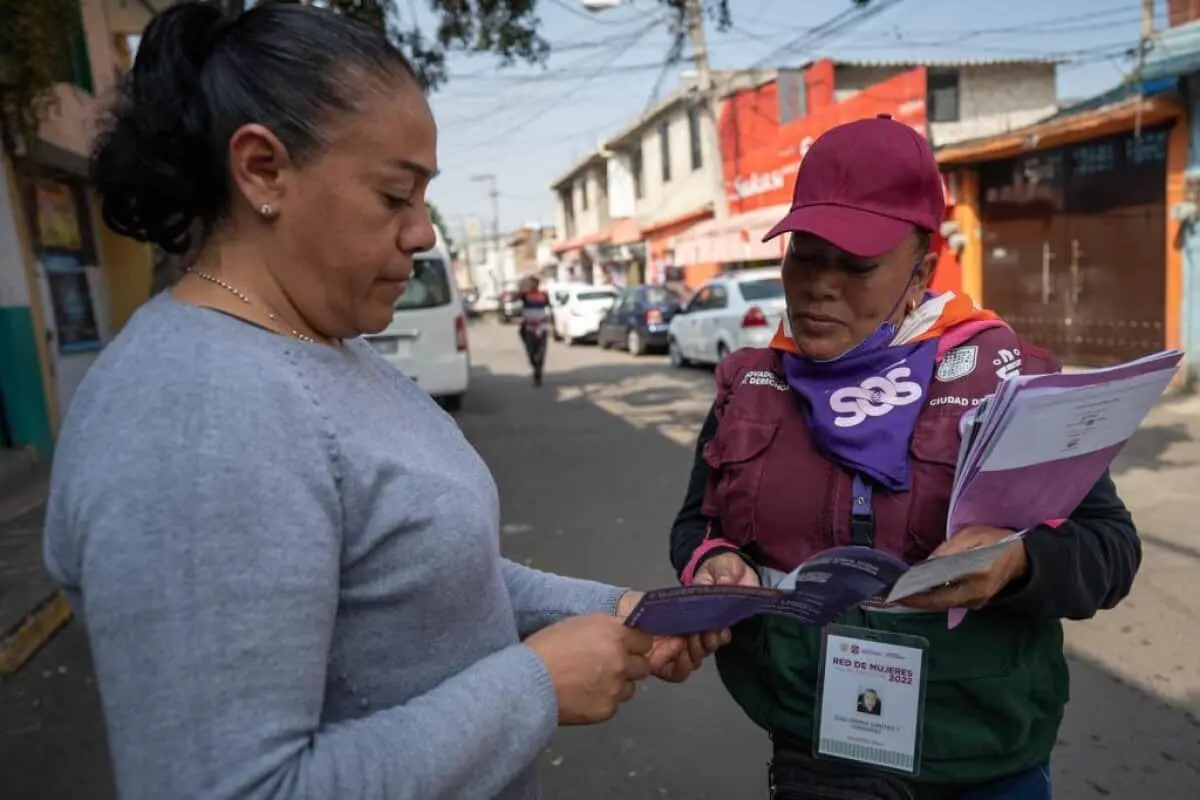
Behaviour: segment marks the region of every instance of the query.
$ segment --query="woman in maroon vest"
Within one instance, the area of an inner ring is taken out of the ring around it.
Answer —
[[[960,416],[1010,374],[1058,370],[1049,354],[1024,345],[1001,319],[950,293],[932,295],[927,287],[936,258],[929,241],[946,213],[941,177],[926,139],[906,125],[881,117],[828,130],[807,152],[796,182],[792,209],[769,235],[791,235],[781,271],[789,310],[771,348],[739,350],[718,367],[716,400],[699,436],[687,497],[672,529],[672,559],[684,583],[772,584],[812,555],[835,545],[866,544],[913,563],[930,556],[998,542],[1012,531],[976,526],[945,540],[948,503],[958,454]],[[1049,761],[1068,696],[1061,619],[1085,619],[1118,603],[1129,591],[1140,562],[1140,544],[1131,519],[1107,474],[1068,520],[1012,543],[988,570],[892,607],[859,607],[839,618],[841,637],[823,642],[821,631],[784,617],[759,617],[741,624],[717,659],[723,681],[736,700],[773,737],[772,796],[780,798],[934,798],[1040,800],[1050,797]],[[925,649],[922,675],[892,664],[847,682],[873,653],[900,659]],[[974,608],[959,626],[948,628],[946,610]]]

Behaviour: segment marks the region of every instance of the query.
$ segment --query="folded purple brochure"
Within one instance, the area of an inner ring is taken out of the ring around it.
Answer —
[[[726,628],[758,614],[777,614],[791,617],[806,625],[820,626],[831,622],[844,612],[864,601],[881,596],[909,569],[901,560],[867,547],[848,546],[830,549],[815,555],[781,581],[780,588],[725,586],[694,586],[660,589],[647,592],[627,620],[627,624],[657,635],[682,635]]]

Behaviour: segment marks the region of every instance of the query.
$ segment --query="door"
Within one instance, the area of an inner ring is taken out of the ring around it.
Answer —
[[[570,299],[570,292],[565,289],[557,289],[550,293],[552,324],[556,339],[561,340],[566,337],[566,306]]]
[[[1006,320],[1019,335],[1031,342],[1061,354],[1068,340],[1064,321],[1069,316],[1066,274],[1063,267],[1069,255],[1063,252],[1066,244],[1061,216],[989,221],[983,228],[983,244],[984,296],[987,306]]]
[[[707,285],[701,287],[693,296],[682,310],[678,320],[674,325],[674,333],[678,347],[683,356],[691,361],[698,358],[697,337],[697,327],[699,320],[699,315],[704,308],[711,293],[710,289]]]
[[[719,351],[723,337],[719,334],[724,328],[728,337],[730,325],[737,325],[731,313],[729,288],[723,284],[714,284],[711,289],[711,294],[702,319],[701,346],[703,359],[716,363],[720,361]],[[737,344],[725,344],[731,351]],[[736,337],[726,340],[730,342],[737,342]]]
[[[1103,366],[1135,358],[1165,346],[1166,205],[1165,200],[1167,127],[1099,139],[1031,156],[980,166],[985,304],[1005,318],[1024,339],[1053,351],[1067,364],[1082,366]]]
[[[101,350],[107,331],[105,281],[99,266],[92,226],[90,202],[82,179],[46,170],[35,179],[27,179],[23,185],[37,258],[37,283],[47,325],[44,335],[50,356],[50,369],[57,391],[57,403],[61,415],[67,412],[75,391]]]
[[[1074,215],[1068,219],[1063,276],[1066,342],[1062,357],[1073,364],[1100,366],[1127,361],[1162,349],[1165,345],[1165,313],[1166,211],[1163,203],[1114,209],[1103,213]]]
[[[619,345],[625,342],[628,329],[628,320],[637,301],[633,290],[626,289],[621,291],[604,318],[600,334],[603,342]]]

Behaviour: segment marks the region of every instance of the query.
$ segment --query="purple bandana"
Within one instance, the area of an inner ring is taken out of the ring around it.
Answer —
[[[909,444],[934,371],[937,348],[937,338],[891,346],[896,331],[893,325],[884,324],[869,338],[836,360],[815,361],[787,353],[782,356],[788,385],[807,400],[812,438],[831,458],[891,491],[905,491],[909,484]]]

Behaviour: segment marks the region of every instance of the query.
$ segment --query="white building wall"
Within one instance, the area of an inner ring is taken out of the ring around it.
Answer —
[[[970,66],[960,69],[959,88],[959,122],[930,123],[930,132],[935,146],[1000,134],[1031,124],[1052,114],[1057,110],[1057,92],[1054,64],[1016,64],[1012,65]]]
[[[708,157],[708,149],[702,146],[702,163],[700,169],[692,170],[689,131],[685,106],[679,106],[667,115],[668,126],[669,155],[671,162],[671,177],[667,183],[662,181],[662,164],[658,125],[660,120],[655,120],[641,132],[641,142],[643,170],[643,196],[636,201],[636,217],[641,225],[681,215],[713,202],[712,181],[709,170],[714,168]]]
[[[606,171],[602,164],[588,167],[575,177],[573,183],[573,196],[575,228],[569,239],[596,233],[607,227],[609,223],[607,204],[607,184]],[[583,199],[586,193],[587,207],[585,210]]]

